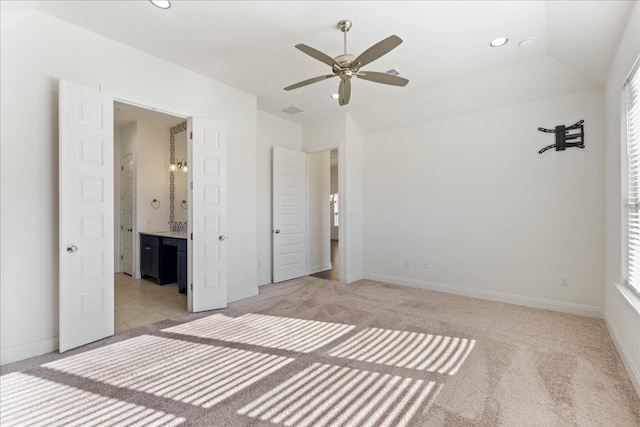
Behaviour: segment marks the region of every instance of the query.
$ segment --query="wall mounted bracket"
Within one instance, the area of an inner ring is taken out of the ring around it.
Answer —
[[[539,155],[554,147],[556,151],[563,151],[567,148],[574,147],[585,148],[584,141],[584,120],[581,120],[570,126],[560,125],[555,127],[555,129],[548,129],[540,127],[538,129],[539,131],[547,133],[555,133],[555,144],[549,145],[538,151]]]

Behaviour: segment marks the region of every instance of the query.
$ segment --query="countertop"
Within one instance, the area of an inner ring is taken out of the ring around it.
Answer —
[[[138,234],[155,235],[153,236],[168,237],[186,239],[187,239],[187,233],[176,232],[164,231],[160,231],[158,232],[141,232]]]

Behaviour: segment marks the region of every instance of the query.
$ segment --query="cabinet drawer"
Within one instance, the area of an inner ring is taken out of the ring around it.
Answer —
[[[156,247],[160,246],[160,238],[161,237],[142,234],[140,236],[140,243],[141,245],[152,246]]]
[[[186,251],[186,239],[178,238],[163,238],[162,240],[162,244],[168,246],[176,246],[178,251]]]

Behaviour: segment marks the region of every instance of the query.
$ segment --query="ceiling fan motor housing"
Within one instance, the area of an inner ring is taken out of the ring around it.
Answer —
[[[352,62],[355,58],[355,56],[350,54],[343,54],[334,58],[337,63],[342,67],[340,68],[350,68],[354,69],[351,66]]]

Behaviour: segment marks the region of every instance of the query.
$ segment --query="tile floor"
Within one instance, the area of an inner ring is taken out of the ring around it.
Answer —
[[[118,332],[182,315],[187,313],[187,299],[186,294],[179,294],[176,284],[158,285],[154,282],[143,279],[135,279],[119,272],[115,277],[115,331]]]

